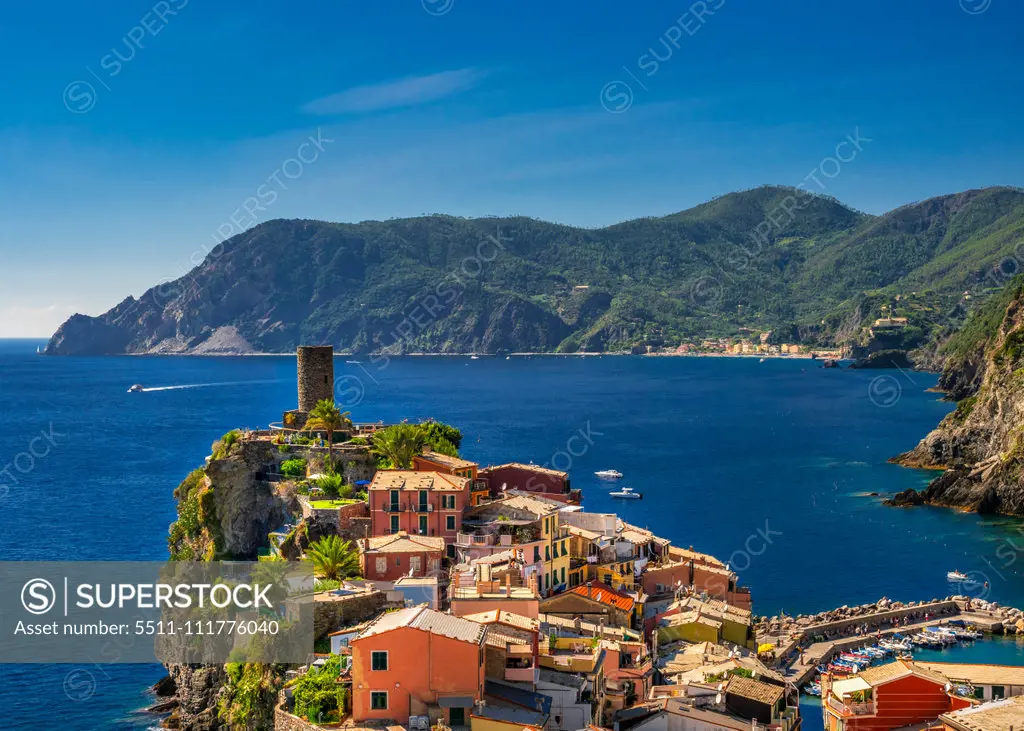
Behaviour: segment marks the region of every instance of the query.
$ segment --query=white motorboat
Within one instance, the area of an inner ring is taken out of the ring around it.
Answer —
[[[475,355],[471,355],[470,358],[471,360],[475,360],[479,359],[479,356]]]
[[[642,499],[642,494],[635,492],[631,487],[624,487],[620,490],[609,493],[611,497],[627,499]]]
[[[145,387],[141,384],[133,384],[128,390],[129,393],[134,392],[143,392]]]
[[[600,471],[596,471],[594,474],[601,479],[618,479],[623,477],[623,473],[616,470],[604,470]]]
[[[953,582],[964,582],[969,580],[969,577],[965,574],[961,572],[955,570],[947,573],[947,580]]]

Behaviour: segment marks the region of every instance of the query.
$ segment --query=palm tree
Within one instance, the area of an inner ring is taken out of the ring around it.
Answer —
[[[418,454],[425,441],[425,435],[421,427],[417,425],[403,423],[388,427],[377,432],[373,435],[372,452],[389,460],[396,469],[407,469],[411,467],[413,457]]]
[[[308,547],[305,554],[313,563],[316,574],[322,578],[332,580],[338,580],[359,575],[360,570],[359,555],[358,551],[351,541],[345,541],[337,536],[327,536],[322,538]]]
[[[329,449],[329,461],[333,469],[333,436],[335,432],[352,426],[349,416],[350,412],[340,412],[332,399],[324,399],[319,401],[311,411],[303,429],[307,431],[321,431],[327,433]]]

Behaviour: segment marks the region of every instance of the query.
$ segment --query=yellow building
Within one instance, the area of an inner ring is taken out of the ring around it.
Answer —
[[[569,584],[570,560],[570,536],[567,528],[560,523],[560,510],[564,503],[509,489],[503,498],[468,508],[464,514],[464,523],[474,523],[482,529],[501,533],[507,531],[512,535],[512,547],[523,564],[524,582],[536,575],[538,589],[543,596],[566,589]]]
[[[658,623],[658,632],[659,644],[671,642],[682,639],[692,642],[716,642],[726,641],[752,649],[757,649],[752,629],[752,616],[750,612],[716,600],[701,600],[695,597],[688,597],[670,605]]]
[[[561,526],[559,516],[559,505],[549,506],[550,513],[543,517],[541,539],[545,541],[543,574],[544,578],[543,586],[545,591],[558,589],[565,590],[568,586],[568,576],[570,568],[569,534],[567,528]]]
[[[657,629],[659,645],[682,640],[693,643],[699,643],[703,642],[716,643],[720,641],[722,633],[722,622],[703,615],[698,611],[688,611],[682,613],[669,616],[660,621]]]
[[[621,560],[603,564],[590,564],[590,578],[619,590],[633,590],[635,586],[635,577],[634,564],[632,560]]]

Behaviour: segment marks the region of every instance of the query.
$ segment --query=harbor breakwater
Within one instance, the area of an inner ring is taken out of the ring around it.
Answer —
[[[903,603],[882,598],[878,602],[855,606],[846,606],[812,615],[758,617],[754,629],[759,643],[775,645],[775,666],[799,687],[812,677],[818,664],[828,662],[835,653],[872,643],[880,635],[917,631],[929,626],[960,620],[986,633],[1024,634],[1024,610],[1001,606],[997,603],[957,595],[929,601]]]

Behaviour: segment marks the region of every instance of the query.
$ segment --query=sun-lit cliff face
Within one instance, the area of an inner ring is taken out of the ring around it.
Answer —
[[[946,470],[921,493],[903,492],[895,500],[896,504],[925,503],[965,508],[979,512],[1024,515],[1024,286],[1014,284],[1001,319],[984,340],[980,355],[970,354],[951,360],[941,382],[958,386],[961,397],[957,408],[912,450],[894,459],[905,466]],[[970,384],[980,379],[980,384],[972,394]]]

